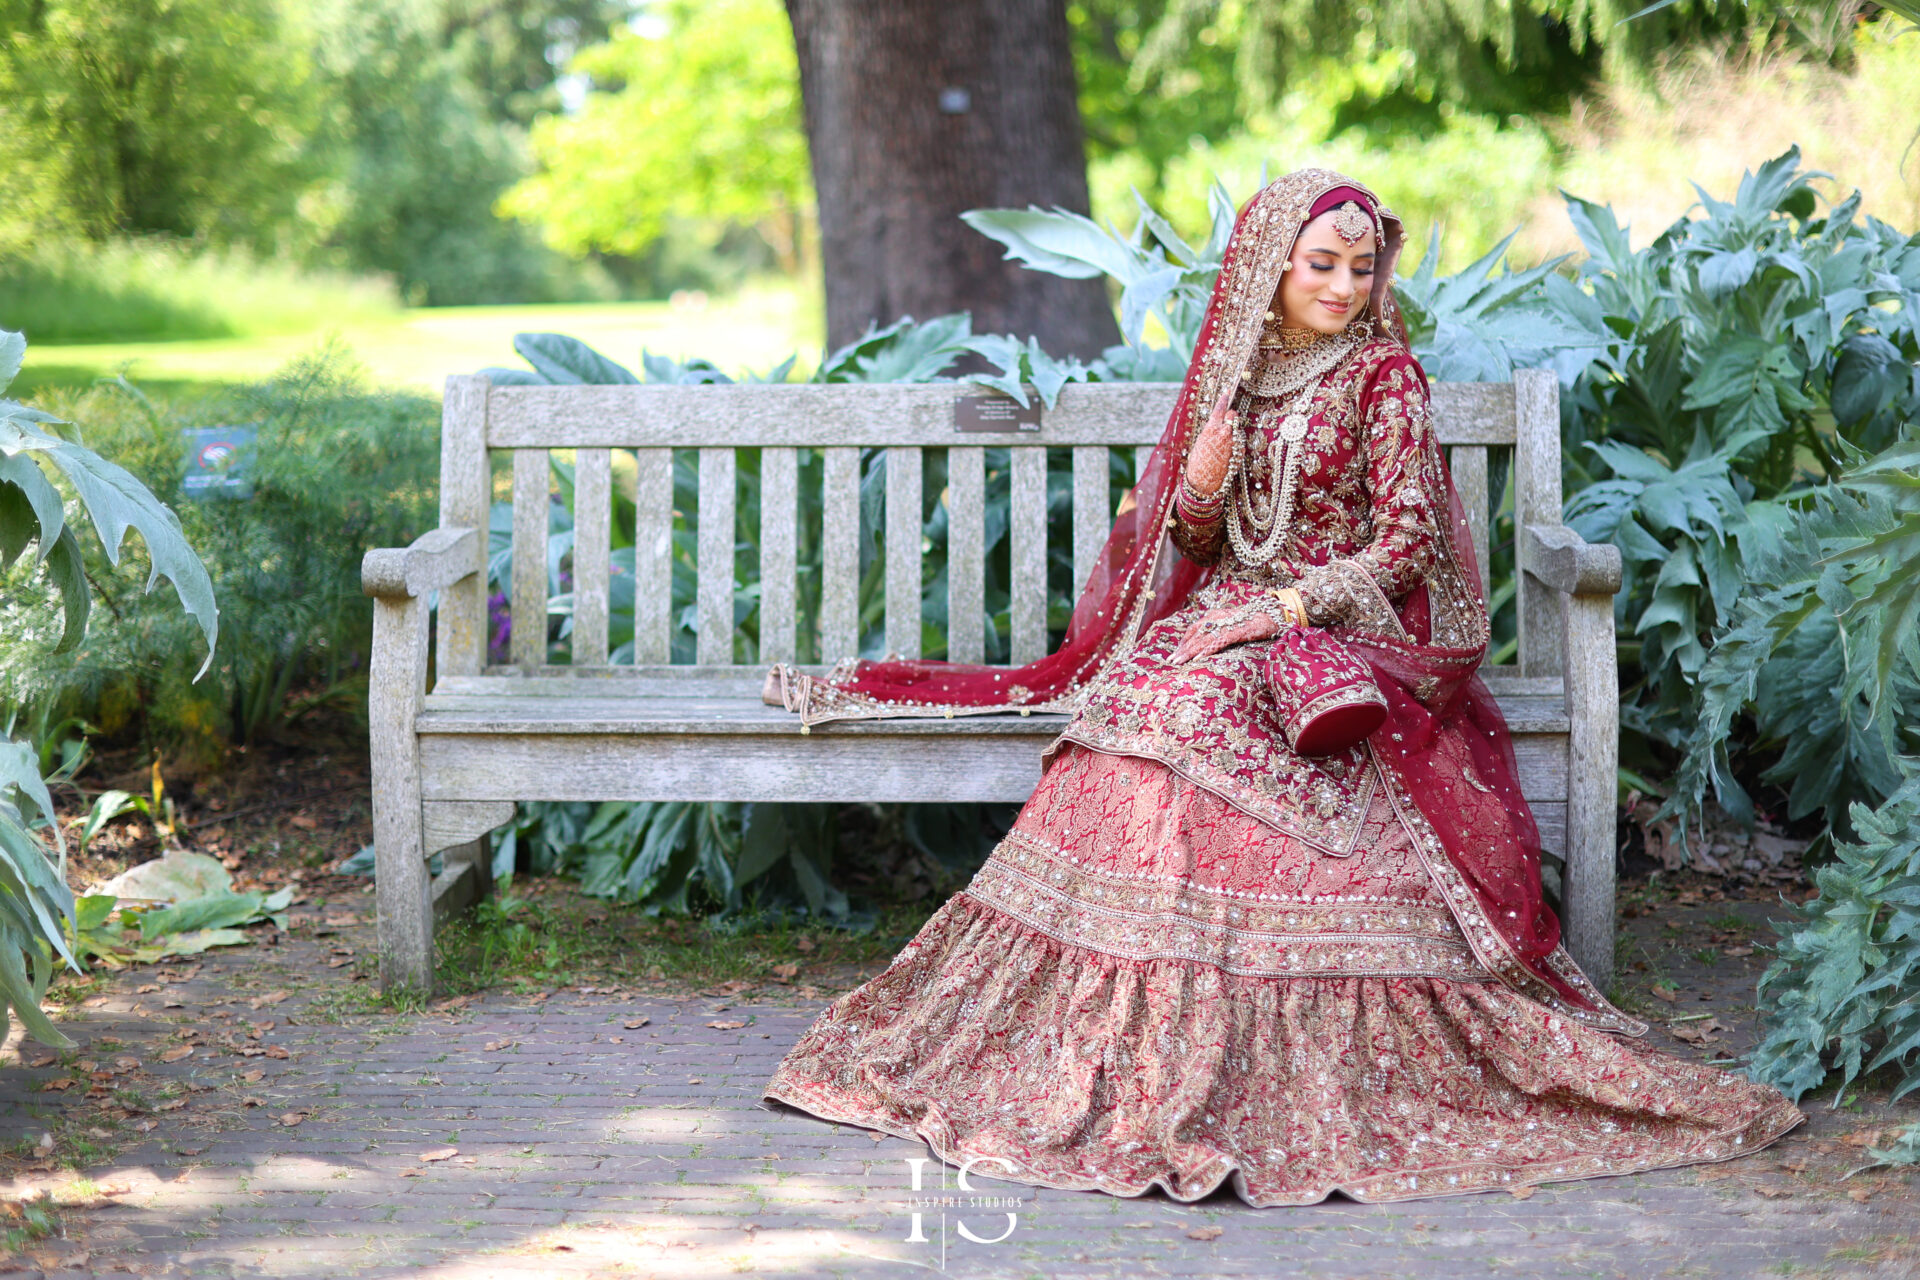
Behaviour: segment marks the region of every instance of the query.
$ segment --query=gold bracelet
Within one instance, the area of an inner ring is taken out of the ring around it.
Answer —
[[[1305,627],[1309,625],[1309,620],[1302,595],[1297,588],[1287,587],[1273,591],[1282,609],[1297,626]]]

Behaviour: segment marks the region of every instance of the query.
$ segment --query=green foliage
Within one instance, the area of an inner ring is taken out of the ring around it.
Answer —
[[[1450,107],[1496,115],[1564,112],[1573,95],[1598,73],[1603,65],[1649,68],[1680,45],[1738,42],[1757,49],[1783,41],[1826,57],[1842,57],[1854,10],[1767,0],[1731,5],[1708,0],[1667,0],[1647,6],[1639,0],[1409,0],[1378,7],[1322,4],[1312,0],[1190,0],[1169,5],[1145,40],[1134,65],[1133,86],[1138,89],[1179,74],[1194,46],[1231,48],[1241,91],[1254,101],[1272,101],[1300,80],[1377,58],[1387,63],[1380,81],[1353,95],[1346,112],[1385,129],[1430,126]]]
[[[137,529],[145,543],[151,568],[146,587],[167,575],[211,652],[217,641],[217,611],[208,574],[182,536],[179,522],[132,475],[89,450],[51,433],[56,417],[10,400],[0,400],[0,574],[13,569],[31,543],[40,548],[36,560],[66,607],[63,634],[53,651],[68,651],[82,643],[89,610],[90,586],[80,569],[80,548],[62,496],[49,475],[57,475],[76,495],[75,511],[91,522],[108,563],[117,563],[126,531]],[[65,846],[35,748],[28,743],[0,739],[0,1028],[10,1007],[37,1040],[64,1047],[72,1044],[39,1009],[55,956],[78,968],[68,937],[75,923],[73,894],[64,881]],[[27,344],[19,333],[0,332],[0,391],[4,391],[20,368]],[[33,828],[52,827],[58,858],[49,857]]]
[[[328,179],[309,196],[323,254],[359,269],[391,273],[410,303],[437,305],[514,301],[543,302],[612,295],[610,282],[594,279],[540,244],[527,228],[493,216],[493,203],[529,168],[519,134],[492,121],[486,97],[465,78],[426,8],[409,0],[355,0],[323,8],[315,21],[316,59],[329,84],[328,129],[310,145],[326,155]]]
[[[648,10],[657,30],[618,29],[610,42],[580,51],[570,69],[589,78],[593,88],[579,112],[542,118],[532,128],[532,145],[541,169],[507,193],[499,205],[506,214],[541,226],[550,243],[576,255],[595,250],[631,255],[644,252],[678,223],[698,227],[712,244],[730,226],[756,227],[785,271],[795,270],[803,249],[803,222],[812,197],[791,28],[776,0],[675,0]]]
[[[0,13],[0,170],[10,175],[8,206],[0,216],[0,247],[63,232],[97,240],[116,235],[161,234],[272,249],[278,233],[291,225],[312,164],[299,145],[314,121],[313,82],[304,52],[273,0],[5,0]]]
[[[1898,443],[1920,416],[1920,386],[1911,373],[1920,346],[1920,241],[1871,218],[1859,221],[1857,195],[1823,212],[1793,150],[1746,175],[1731,203],[1702,193],[1703,216],[1677,223],[1637,252],[1609,209],[1569,196],[1570,211],[1589,253],[1580,276],[1606,326],[1623,340],[1600,351],[1565,404],[1570,522],[1591,540],[1611,540],[1622,550],[1628,578],[1617,603],[1623,634],[1639,637],[1623,720],[1649,743],[1686,754],[1668,812],[1691,814],[1709,786],[1736,815],[1751,812],[1726,755],[1731,718],[1751,706],[1757,733],[1747,749],[1780,753],[1764,777],[1789,787],[1791,817],[1821,811],[1838,821],[1855,797],[1877,804],[1898,782],[1900,707],[1913,705],[1913,678],[1895,660],[1914,632],[1909,512],[1912,454]]]
[[[369,546],[403,545],[431,523],[437,470],[436,405],[426,397],[368,392],[332,353],[295,363],[273,382],[176,405],[155,404],[129,385],[113,384],[65,398],[65,414],[86,419],[91,442],[126,462],[128,480],[161,493],[178,493],[186,457],[180,428],[222,422],[256,424],[252,497],[191,499],[166,516],[173,537],[207,549],[202,579],[218,585],[223,622],[207,681],[193,683],[202,651],[187,621],[143,593],[137,566],[115,567],[94,547],[78,560],[95,585],[101,605],[86,644],[61,653],[45,616],[50,597],[16,569],[0,606],[0,707],[37,708],[55,721],[74,716],[108,736],[211,761],[231,742],[252,741],[322,707],[360,708],[372,612],[358,585],[358,563]],[[178,555],[156,524],[152,545]]]
[[[1828,1054],[1842,1093],[1860,1074],[1890,1066],[1900,1073],[1895,1098],[1920,1087],[1920,869],[1920,785],[1909,781],[1874,811],[1857,804],[1852,817],[1860,842],[1836,841],[1833,861],[1815,873],[1819,896],[1796,910],[1777,956],[1760,981],[1759,992],[1766,1015],[1766,1034],[1753,1054],[1751,1074],[1797,1098],[1826,1081]]]

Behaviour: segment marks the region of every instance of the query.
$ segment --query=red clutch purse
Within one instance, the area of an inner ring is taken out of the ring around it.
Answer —
[[[1283,735],[1296,752],[1305,757],[1342,753],[1367,737],[1384,723],[1389,708],[1368,666],[1336,638],[1317,628],[1293,626],[1285,629],[1270,648],[1264,664],[1269,688],[1276,703]]]

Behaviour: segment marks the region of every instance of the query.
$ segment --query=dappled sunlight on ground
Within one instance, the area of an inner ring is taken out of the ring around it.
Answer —
[[[1785,1267],[1837,1278],[1913,1275],[1915,1190],[1910,1172],[1857,1170],[1867,1137],[1915,1110],[1871,1096],[1840,1112],[1812,1102],[1809,1125],[1759,1155],[1727,1164],[1431,1202],[1251,1210],[1226,1191],[1194,1204],[1030,1188],[983,1175],[976,1193],[1018,1200],[1014,1230],[998,1243],[975,1243],[1006,1231],[1005,1213],[954,1199],[952,1171],[928,1159],[917,1205],[908,1161],[929,1158],[925,1145],[825,1121],[759,1099],[772,1068],[823,1006],[790,990],[658,990],[606,984],[515,993],[497,990],[396,1012],[373,998],[355,966],[325,967],[336,948],[369,949],[372,922],[335,906],[303,916],[281,942],[108,977],[66,1015],[79,1047],[63,1055],[15,1041],[0,1074],[0,1198],[52,1204],[60,1228],[0,1262],[0,1276],[411,1277],[470,1280],[494,1277],[812,1275],[1383,1277],[1749,1277]],[[1632,894],[1623,965],[1628,1002],[1667,1025],[1653,1034],[1670,1051],[1719,1058],[1751,1041],[1751,903],[1680,904]]]

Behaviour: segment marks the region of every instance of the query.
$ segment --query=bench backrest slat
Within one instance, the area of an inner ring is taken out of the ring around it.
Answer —
[[[1113,517],[1110,494],[1108,449],[1102,446],[1074,446],[1072,457],[1073,493],[1073,571],[1075,584],[1082,586],[1088,582],[1111,528]]]
[[[664,664],[671,659],[671,588],[673,497],[673,452],[667,448],[644,448],[636,451],[635,621],[634,658],[636,664]]]
[[[551,473],[548,452],[542,448],[517,448],[513,450],[512,477],[513,547],[531,552],[515,558],[511,582],[511,657],[516,666],[529,667],[546,661],[547,557],[551,505],[550,494]]]
[[[822,578],[819,630],[822,654],[831,660],[858,653],[858,605],[859,449],[850,446],[824,449],[824,484]]]
[[[1047,461],[1045,448],[1019,447],[1011,450],[1010,539],[1010,653],[1012,664],[1017,666],[1043,658],[1048,651],[1046,598],[1047,534]]]
[[[792,447],[770,447],[762,449],[760,467],[760,572],[761,594],[760,654],[761,662],[793,662],[797,655],[797,607],[798,454]]]
[[[699,450],[699,501],[697,526],[696,661],[702,664],[725,665],[733,662],[734,598],[734,556],[736,497],[736,458],[732,447],[704,447]]]
[[[1010,658],[1015,665],[1043,657],[1048,648],[1048,448],[1071,450],[1073,596],[1093,573],[1113,518],[1112,449],[1130,450],[1136,475],[1148,460],[1178,389],[1170,384],[1069,385],[1035,430],[956,432],[954,401],[980,392],[966,385],[487,387],[483,378],[450,379],[443,427],[442,522],[485,526],[489,449],[511,453],[514,545],[545,548],[551,513],[549,452],[571,450],[575,474],[573,665],[605,668],[609,652],[611,494],[628,450],[636,461],[633,664],[652,667],[672,661],[673,528],[677,519],[695,526],[695,660],[702,666],[735,662],[735,577],[759,578],[759,649],[739,654],[745,662],[794,661],[804,653],[829,663],[857,652],[860,639],[861,448],[884,446],[883,645],[905,658],[923,653],[923,521],[930,502],[945,505],[947,521],[947,658],[976,663],[986,658],[986,490],[988,450],[1006,449],[1011,495],[1007,536]],[[1434,384],[1435,426],[1466,511],[1485,589],[1490,588],[1491,450],[1511,451],[1516,522],[1558,521],[1560,508],[1558,390],[1551,373],[1524,371],[1512,383]],[[448,594],[441,611],[439,670],[452,675],[481,671],[488,617],[484,584],[467,583]],[[1556,601],[1524,574],[1518,585],[1519,675],[1548,678],[1562,671]],[[510,587],[512,617],[540,622],[514,627],[510,661],[525,670],[545,664],[546,557],[539,554]],[[819,460],[822,480],[815,629],[799,635],[802,584],[817,581],[801,562],[804,450]],[[734,563],[740,448],[759,449],[759,563]],[[674,450],[698,450],[697,507],[675,512]],[[927,448],[945,455],[945,490],[926,494]]]
[[[1490,595],[1489,529],[1490,509],[1488,490],[1489,480],[1487,447],[1483,445],[1457,445],[1448,450],[1448,467],[1465,513],[1477,562],[1483,598]]]
[[[953,661],[975,663],[985,661],[984,580],[985,449],[971,446],[948,449],[948,490],[949,514],[947,563],[948,573],[948,654]]]
[[[573,603],[572,659],[575,665],[602,666],[608,662],[611,505],[611,452],[605,448],[578,449],[575,470],[575,512],[572,579]]]
[[[920,448],[895,446],[886,449],[884,642],[888,651],[904,658],[918,658],[921,653],[922,611],[921,595],[923,454]]]

